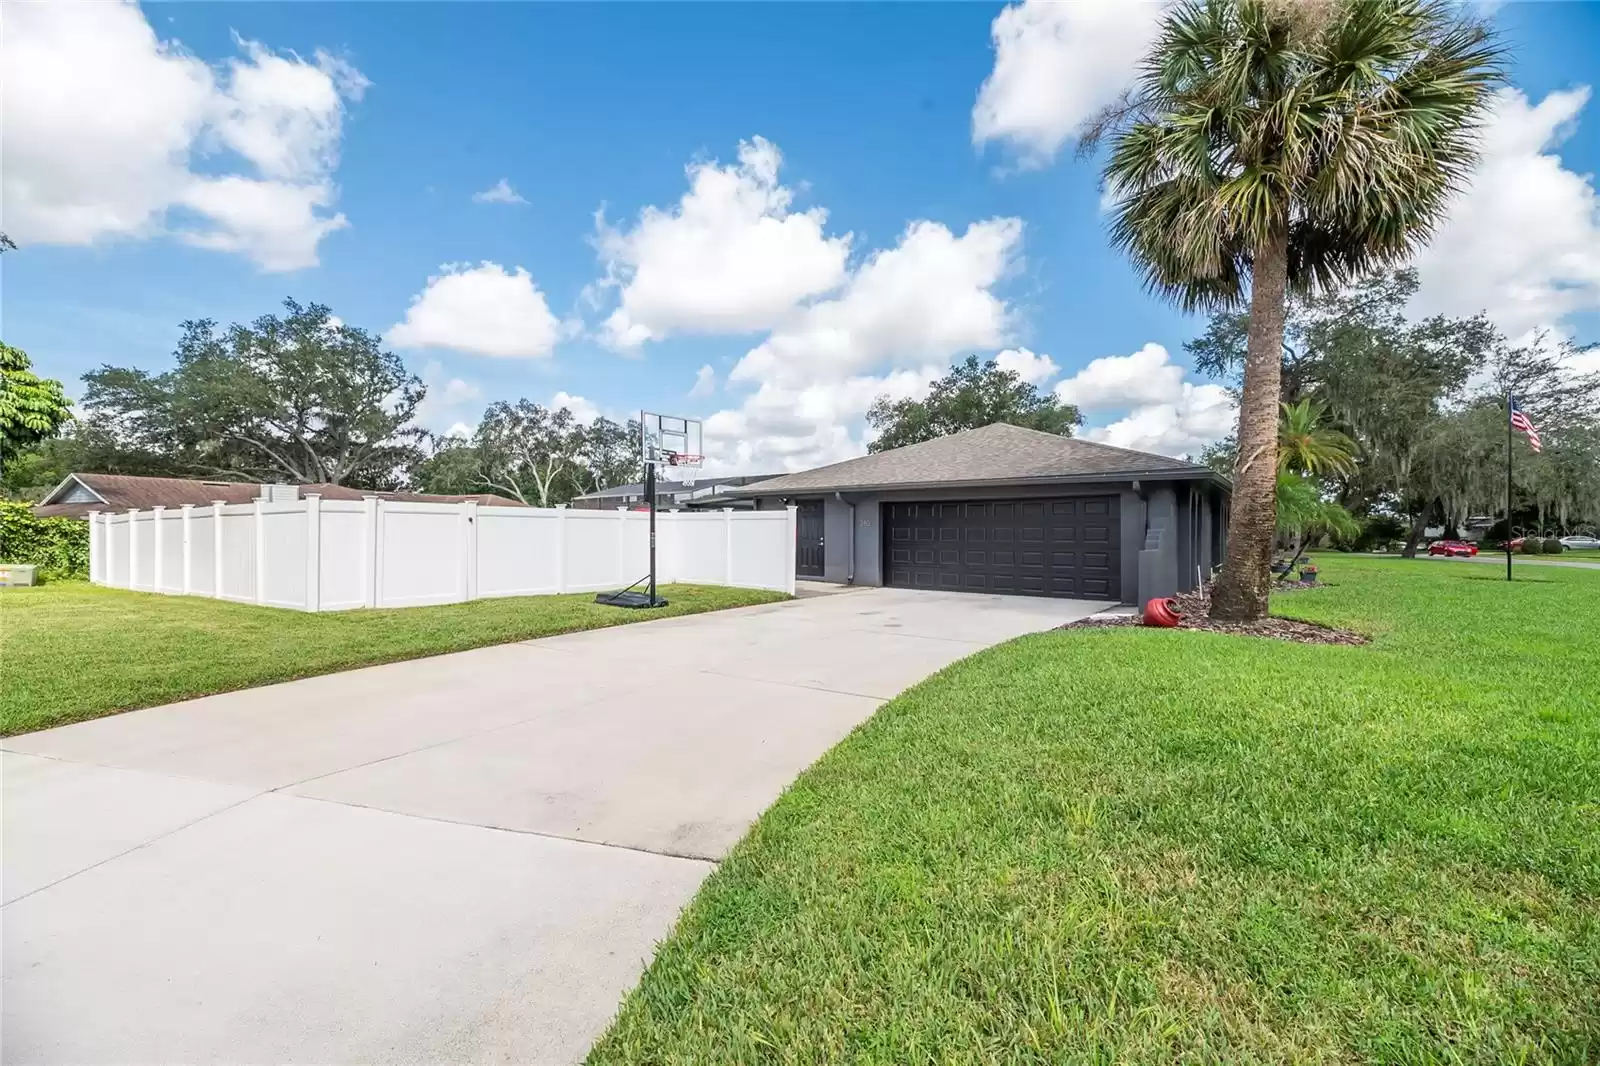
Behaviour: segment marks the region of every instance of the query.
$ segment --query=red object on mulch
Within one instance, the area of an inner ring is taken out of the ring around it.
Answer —
[[[1152,600],[1146,607],[1146,619],[1150,616],[1152,607],[1164,603],[1172,605],[1177,615],[1176,628],[1183,630],[1203,630],[1227,634],[1257,636],[1313,644],[1360,645],[1370,643],[1367,637],[1349,631],[1298,620],[1273,616],[1251,623],[1234,623],[1214,622],[1209,618],[1210,590],[1209,586],[1164,600]],[[1137,617],[1099,615],[1070,623],[1059,628],[1129,626],[1152,623]],[[1327,586],[1290,583],[1276,588],[1323,588]]]
[[[1176,599],[1157,597],[1146,602],[1142,615],[1142,621],[1145,626],[1165,628],[1174,628],[1178,626],[1182,618]]]

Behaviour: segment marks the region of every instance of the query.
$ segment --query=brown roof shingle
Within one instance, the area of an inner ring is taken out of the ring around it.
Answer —
[[[1193,477],[1212,475],[1206,467],[1176,459],[1033,430],[1004,423],[994,424],[765,481],[738,491],[738,495],[759,496],[805,492],[862,490],[1081,479],[1095,480],[1158,475]]]

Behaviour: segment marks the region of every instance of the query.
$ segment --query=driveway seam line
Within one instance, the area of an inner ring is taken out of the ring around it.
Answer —
[[[408,750],[396,752],[294,781],[284,783],[265,790],[269,792],[277,792],[318,781],[344,773],[367,768],[390,761],[529,723],[547,713],[549,709],[545,708],[527,717],[442,739]],[[563,708],[562,712],[578,710],[602,701],[616,692],[607,692]],[[617,692],[632,690],[620,688]]]
[[[742,681],[769,684],[811,692],[823,692],[872,700],[882,704],[894,698],[857,692],[762,678],[754,678],[744,675],[728,673],[707,668],[703,668],[695,672]],[[912,684],[919,684],[920,680]]]
[[[202,815],[172,828],[122,851],[95,862],[88,866],[32,890],[4,903],[2,909],[75,878],[116,860],[138,851],[205,821],[257,799],[265,793],[258,792]]]
[[[583,846],[613,850],[619,850],[682,861],[688,861],[715,867],[720,865],[720,860],[692,854],[651,849],[633,845],[604,842],[543,831],[465,821],[433,815],[394,810],[384,807],[327,797],[294,793],[289,798],[299,799],[376,812],[404,818],[409,818],[441,824],[556,840]]]

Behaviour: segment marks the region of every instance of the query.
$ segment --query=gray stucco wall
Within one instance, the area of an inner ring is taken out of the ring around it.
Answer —
[[[1150,484],[1145,487],[1145,512],[1140,549],[1137,555],[1137,582],[1133,596],[1124,588],[1124,599],[1140,605],[1152,598],[1170,596],[1179,591],[1178,548],[1179,535],[1177,490],[1170,484]]]
[[[849,577],[849,547],[851,539],[851,506],[847,503],[831,496],[824,499],[824,580],[845,584]]]
[[[1221,521],[1219,493],[1187,482],[1142,482],[1138,493],[1131,482],[1048,486],[1020,489],[1016,486],[853,494],[799,497],[824,500],[824,580],[843,583],[850,579],[851,506],[854,502],[854,584],[877,586],[883,584],[882,504],[894,502],[936,502],[948,500],[1049,498],[1116,495],[1121,523],[1121,596],[1124,603],[1140,604],[1155,596],[1165,596],[1193,588],[1196,571],[1207,574],[1218,559],[1213,558],[1214,526]],[[757,501],[761,509],[784,506],[782,499],[766,498]]]

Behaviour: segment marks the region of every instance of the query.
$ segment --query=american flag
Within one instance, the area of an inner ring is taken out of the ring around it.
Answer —
[[[1536,428],[1526,414],[1520,407],[1514,397],[1510,401],[1510,423],[1512,428],[1525,434],[1532,450],[1537,453],[1542,451],[1541,441]]]

